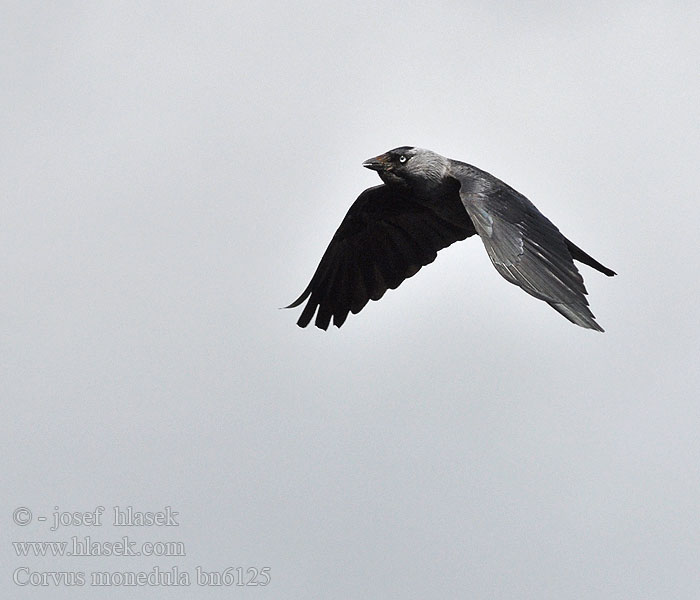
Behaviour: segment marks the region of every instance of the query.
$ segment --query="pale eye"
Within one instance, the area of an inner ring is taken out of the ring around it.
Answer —
[[[399,158],[399,162],[401,163],[405,163],[407,160],[406,156],[405,155],[401,155]]]

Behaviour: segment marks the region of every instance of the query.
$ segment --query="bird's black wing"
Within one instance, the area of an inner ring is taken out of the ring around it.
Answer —
[[[569,320],[582,327],[602,331],[588,307],[587,294],[582,278],[573,261],[573,256],[609,275],[615,273],[601,265],[567,240],[553,224],[524,196],[489,174],[462,163],[455,163],[450,174],[460,182],[460,197],[480,236],[493,265],[504,278],[534,296],[545,301]]]
[[[352,205],[328,246],[309,284],[300,297],[287,308],[298,306],[309,299],[297,323],[300,327],[308,326],[317,310],[315,325],[325,331],[333,318],[333,324],[340,328],[350,312],[357,314],[370,300],[379,300],[388,288],[395,289],[402,281],[418,272],[421,267],[434,261],[438,251],[477,232],[463,207],[457,206],[458,210],[443,210],[440,215],[417,201],[407,192],[383,184],[364,191]],[[456,194],[445,201],[460,204]]]

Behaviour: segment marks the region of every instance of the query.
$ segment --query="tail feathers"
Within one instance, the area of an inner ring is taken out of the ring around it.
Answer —
[[[614,271],[606,267],[597,261],[569,240],[567,238],[566,241],[567,247],[573,259],[574,259],[591,267],[608,276],[613,276],[617,274]]]

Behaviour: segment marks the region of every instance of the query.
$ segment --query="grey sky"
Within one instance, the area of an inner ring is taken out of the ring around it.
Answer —
[[[23,564],[34,570],[124,571],[271,566],[272,583],[258,589],[152,588],[138,591],[145,597],[368,598],[691,599],[700,587],[700,466],[698,221],[700,11],[696,3],[501,3],[381,3],[5,3],[0,23],[2,51],[0,202],[2,440],[3,598],[126,598],[130,589],[15,586],[11,574]],[[297,311],[277,311],[300,294],[350,203],[379,178],[360,166],[363,159],[402,144],[420,145],[487,170],[528,196],[574,242],[620,274],[612,280],[581,266],[602,335],[580,329],[499,277],[476,237],[455,245],[403,285],[329,333],[296,328]],[[35,522],[23,528],[12,523],[13,509],[90,511],[98,505],[156,511],[169,504],[181,514],[179,529],[130,529],[134,540],[183,540],[187,557],[18,558],[10,541],[67,539],[75,535],[113,541],[125,533],[110,526],[49,531]]]

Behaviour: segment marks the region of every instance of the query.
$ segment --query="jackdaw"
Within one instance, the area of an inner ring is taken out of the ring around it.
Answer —
[[[306,328],[318,310],[314,325],[326,331],[332,318],[334,326],[341,327],[350,312],[356,314],[371,300],[379,300],[388,288],[394,289],[435,259],[439,250],[475,234],[480,237],[495,268],[504,278],[533,296],[546,302],[575,325],[603,332],[589,309],[583,280],[574,263],[574,259],[610,276],[616,275],[569,240],[524,196],[494,176],[469,164],[446,158],[429,150],[403,145],[364,162],[363,166],[377,172],[384,184],[364,190],[352,205],[329,244],[309,284],[300,297],[286,308],[297,307],[308,298],[297,324]]]

